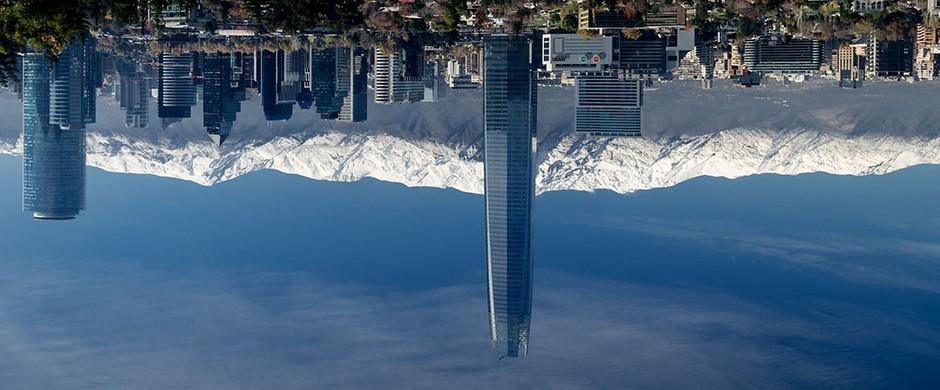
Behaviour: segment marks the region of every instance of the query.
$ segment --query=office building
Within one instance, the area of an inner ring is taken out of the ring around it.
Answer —
[[[431,60],[426,62],[424,73],[424,95],[423,102],[438,102],[444,95],[446,93],[444,89],[444,75],[441,63],[435,60]]]
[[[641,110],[643,98],[643,92],[642,81],[637,79],[621,79],[612,74],[608,75],[577,77],[576,82],[576,92],[575,99],[576,103],[575,126],[575,131],[595,136],[641,136]]]
[[[158,116],[161,120],[164,128],[183,119],[191,117],[191,108],[196,102],[196,87],[194,83],[193,67],[194,59],[192,54],[181,54],[161,53],[158,57]]]
[[[591,72],[602,71],[612,64],[614,48],[614,36],[602,36],[587,38],[577,34],[546,34],[542,36],[541,49],[541,61],[546,70],[550,72]]]
[[[618,67],[631,75],[642,77],[656,77],[662,75],[666,72],[666,40],[649,32],[637,39],[619,39]]]
[[[98,83],[98,62],[95,49],[96,42],[94,38],[86,37],[74,42],[63,51],[53,65],[52,76],[50,83],[50,91],[49,122],[64,130],[73,129],[84,129],[86,124],[95,122],[96,112],[96,87]]]
[[[822,41],[810,39],[794,38],[789,39],[779,36],[766,36],[748,39],[745,43],[744,50],[744,64],[749,71],[758,73],[799,74],[812,74],[818,72],[822,63],[823,47]]]
[[[424,94],[423,64],[420,78],[414,76],[415,72],[411,72],[411,76],[407,76],[404,61],[405,53],[399,51],[388,53],[376,48],[374,56],[374,65],[375,69],[374,78],[374,98],[376,103],[385,104],[411,102],[417,102],[423,100]]]
[[[267,121],[278,121],[287,120],[291,118],[293,111],[293,100],[287,101],[280,100],[284,98],[281,94],[278,72],[278,54],[268,50],[262,50],[255,53],[255,57],[257,64],[260,101],[262,106],[262,111]]]
[[[234,69],[242,67],[232,61],[233,54],[228,53],[210,53],[205,55],[204,64],[204,91],[203,114],[203,125],[214,144],[221,146],[230,135],[241,107],[241,96],[245,91]]]
[[[118,59],[115,64],[116,69],[119,76],[119,85],[117,94],[120,107],[125,111],[125,127],[142,128],[147,127],[149,120],[150,78],[140,69],[138,64],[124,59]]]
[[[22,61],[23,117],[23,209],[37,219],[73,219],[85,208],[85,122],[81,115],[74,116],[72,108],[58,107],[62,112],[58,113],[57,123],[51,123],[53,116],[52,95],[61,94],[58,98],[71,97],[76,101],[59,100],[59,104],[81,104],[80,98],[61,89],[70,88],[75,84],[62,84],[65,80],[56,80],[65,70],[53,65],[42,53],[24,53]],[[60,57],[60,62],[64,61],[80,69],[85,66],[84,61]],[[75,77],[79,77],[81,72],[74,72]],[[83,119],[76,122],[69,121]]]
[[[532,210],[535,186],[536,153],[537,92],[533,66],[539,60],[532,58],[531,43],[527,36],[490,35],[484,38],[484,158],[487,272],[490,331],[494,349],[503,357],[515,357],[526,354],[528,345],[532,298]]]
[[[891,41],[879,39],[873,34],[869,38],[867,58],[867,72],[869,77],[888,78],[899,78],[912,76],[913,72],[914,52],[913,41],[909,39],[895,41]]]
[[[864,78],[866,56],[865,55],[866,45],[854,45],[843,43],[839,48],[837,52],[837,60],[834,67],[839,86],[845,88],[857,88],[862,86]]]
[[[370,71],[365,49],[353,47],[349,51],[349,91],[343,98],[343,104],[337,120],[348,122],[361,122],[367,120],[367,91],[368,75]]]

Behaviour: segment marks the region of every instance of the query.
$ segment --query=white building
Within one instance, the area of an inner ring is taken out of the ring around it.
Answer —
[[[542,38],[542,63],[547,71],[554,72],[567,71],[571,72],[590,71],[601,71],[612,64],[613,50],[613,36],[601,36],[590,38],[586,38],[576,34],[545,34]]]

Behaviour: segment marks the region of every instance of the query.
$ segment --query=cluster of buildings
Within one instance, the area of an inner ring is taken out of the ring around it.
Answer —
[[[22,81],[19,91],[23,100],[23,209],[37,219],[71,219],[76,217],[85,206],[85,127],[96,121],[96,89],[99,82],[95,44],[95,40],[90,37],[73,42],[54,63],[43,54],[32,52],[24,53],[20,58]]]

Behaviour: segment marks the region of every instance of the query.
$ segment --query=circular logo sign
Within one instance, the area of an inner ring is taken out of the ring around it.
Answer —
[[[588,59],[586,58],[588,57],[583,55],[579,58],[581,63],[586,63]]]
[[[601,61],[601,57],[597,55],[594,55],[592,58],[593,62],[596,64],[597,64]]]

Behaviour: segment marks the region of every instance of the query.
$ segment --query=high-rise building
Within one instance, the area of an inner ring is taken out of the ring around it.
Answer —
[[[837,60],[834,66],[839,86],[845,88],[856,88],[861,87],[864,79],[865,65],[866,56],[865,55],[865,45],[851,45],[844,42],[839,48],[837,52]]]
[[[349,92],[343,97],[343,105],[338,118],[340,121],[355,122],[359,122],[367,120],[367,88],[369,69],[369,65],[365,50],[361,48],[352,48],[349,52],[350,57],[349,61],[350,67],[349,72]]]
[[[926,80],[934,79],[940,76],[940,41],[938,41],[938,28],[932,26],[927,24],[918,24],[916,30],[915,53],[914,65],[916,73],[919,79]]]
[[[126,117],[125,123],[126,127],[145,128],[148,124],[150,89],[150,79],[144,72],[139,69],[139,65],[133,62],[119,58],[115,63],[116,70],[119,75],[119,79],[118,98],[120,106],[125,111]]]
[[[232,54],[226,53],[208,53],[204,60],[204,88],[203,121],[207,133],[216,145],[221,146],[230,135],[241,106],[241,102],[238,91],[243,90],[238,79],[235,77],[232,59]]]
[[[259,90],[261,104],[263,113],[267,121],[274,121],[287,120],[291,118],[293,111],[293,101],[283,102],[279,100],[278,63],[278,55],[273,51],[263,50],[255,53],[255,58],[257,63]]]
[[[486,221],[486,242],[490,331],[494,349],[503,356],[516,357],[527,352],[531,314],[533,261],[532,256],[532,214],[535,185],[536,153],[537,92],[533,62],[530,39],[521,35],[491,35],[484,38],[484,162]]]
[[[813,39],[793,38],[787,40],[778,36],[766,36],[748,39],[745,43],[744,50],[744,64],[750,72],[763,73],[798,74],[805,74],[818,72],[822,63],[823,47],[822,41]]]
[[[83,129],[87,123],[94,123],[96,112],[96,89],[98,77],[97,67],[98,63],[95,48],[95,38],[88,37],[77,40],[64,50],[55,63],[50,86],[50,123],[64,129]]]
[[[317,49],[311,50],[311,88],[317,111],[322,119],[338,119],[343,103],[345,95],[349,89],[349,48],[341,47]]]
[[[191,108],[196,102],[196,87],[194,83],[193,67],[194,59],[191,53],[181,54],[161,53],[158,58],[158,117],[162,119],[162,123],[164,128],[175,122],[191,117]]]
[[[575,130],[580,133],[585,133],[595,136],[641,136],[641,110],[643,98],[643,92],[642,81],[637,79],[620,79],[615,74],[598,76],[585,76],[576,78],[576,97]]]
[[[647,33],[637,39],[619,39],[618,67],[630,74],[635,76],[648,77],[658,76],[665,73],[667,64],[666,57],[666,40],[663,38],[651,33]]]
[[[374,60],[375,71],[374,76],[374,83],[375,103],[385,104],[422,101],[424,93],[424,82],[423,77],[406,76],[406,72],[403,52],[397,52],[387,53],[380,49],[376,49]]]
[[[422,101],[427,102],[438,102],[445,92],[444,83],[444,76],[441,63],[435,60],[431,60],[426,63],[424,74],[424,96]]]
[[[870,77],[896,78],[909,76],[913,75],[914,49],[912,39],[905,39],[896,41],[892,41],[879,39],[873,34],[869,38],[867,58],[867,72]]]
[[[64,71],[56,63],[54,67],[44,55],[36,53],[25,53],[22,60],[23,104],[23,209],[37,219],[71,219],[76,217],[85,206],[85,143],[84,118],[71,116],[71,107],[61,109],[56,123],[50,123],[53,117],[51,100],[52,95],[60,94],[59,98],[75,96],[60,90],[74,86],[60,79],[53,83]],[[80,69],[85,66],[84,59],[60,58],[60,62],[64,61]],[[82,104],[67,100],[59,100],[58,104]],[[80,72],[72,74],[80,78]],[[76,119],[83,119],[77,122],[69,122]]]

